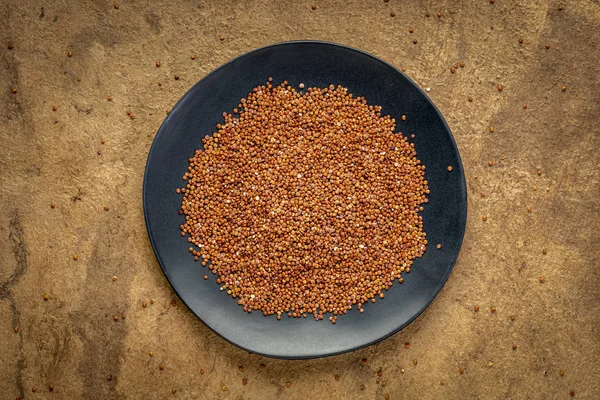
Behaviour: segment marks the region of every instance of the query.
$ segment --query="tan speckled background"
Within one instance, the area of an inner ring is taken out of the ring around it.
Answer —
[[[0,0],[0,345],[0,398],[5,399],[383,399],[387,393],[390,399],[564,399],[573,389],[576,398],[600,399],[600,322],[599,197],[600,99],[599,80],[600,6],[597,0],[467,0],[313,1],[319,7],[312,12],[309,1],[246,0],[210,1],[121,1],[117,10],[111,1],[36,1]],[[232,57],[269,43],[294,39],[322,39],[361,48],[401,68],[421,86],[431,88],[429,95],[448,121],[462,154],[469,190],[469,218],[463,249],[451,278],[429,310],[400,333],[376,345],[348,354],[319,360],[285,361],[250,355],[217,337],[180,304],[161,271],[147,239],[141,205],[142,179],[147,152],[166,111],[199,79]],[[451,75],[450,68],[462,60],[467,65]],[[141,307],[152,297],[156,304]],[[126,319],[112,320],[123,312]]]

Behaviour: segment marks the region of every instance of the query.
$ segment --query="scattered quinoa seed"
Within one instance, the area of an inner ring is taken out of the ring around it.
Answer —
[[[113,282],[117,280],[117,277],[116,276],[112,276],[112,280]]]
[[[55,203],[51,203],[50,207],[53,209],[55,208]]]
[[[243,378],[242,380],[242,384],[245,385],[247,385],[248,381],[247,378]]]
[[[196,58],[196,55],[192,55],[191,58],[193,60],[197,59]]]
[[[460,374],[464,374],[464,372],[465,372],[463,368],[460,368],[459,371]]]
[[[410,349],[410,343],[406,342],[405,344],[405,348],[408,349]]]
[[[53,111],[57,111],[57,106],[54,105],[52,108]]]
[[[546,44],[545,47],[546,49],[550,49],[550,45],[548,44]]]
[[[154,299],[150,299],[150,304],[154,304],[155,300]]]
[[[37,389],[34,385],[31,390],[33,391],[31,392],[36,392],[37,390]]]
[[[561,89],[563,90],[561,91],[566,91],[567,89],[567,88],[564,84]]]
[[[440,380],[440,385],[444,385],[445,384],[444,380]],[[492,1],[494,0],[490,0]]]
[[[494,313],[497,311],[496,307],[491,307],[491,312]]]
[[[543,255],[546,255],[547,254],[547,250],[545,249],[543,249],[542,252]]]
[[[146,308],[148,304],[147,303],[145,300],[143,303],[142,301],[142,307]]]
[[[227,389],[228,388],[224,385],[221,387],[222,391],[226,391]]]
[[[8,50],[12,50],[13,48],[13,44],[12,43],[8,43]]]
[[[544,283],[545,282],[545,278],[544,277],[540,277],[539,279],[540,283]]]
[[[574,390],[571,390],[570,392],[570,396],[573,397],[575,396],[575,394]]]
[[[292,383],[288,381],[286,384],[286,387],[290,388],[292,384],[290,384]]]
[[[559,372],[560,376],[564,376],[565,373],[564,370],[560,370]]]
[[[15,94],[17,93],[17,89],[13,87],[11,90],[12,93]]]
[[[72,57],[73,54],[72,51],[68,51],[67,54],[68,57]]]
[[[171,389],[172,394],[176,394],[177,390],[174,388]]]
[[[153,356],[153,352],[151,350],[149,353],[150,358],[151,357]]]
[[[512,350],[517,350],[517,347],[519,347],[515,344],[512,345]]]
[[[474,306],[474,311],[477,312],[479,311],[479,306],[477,305]]]
[[[488,361],[488,367],[492,367],[494,364],[494,363],[490,361],[489,363]]]
[[[521,38],[518,40],[519,44],[523,44],[524,43],[524,39],[522,38]]]
[[[494,162],[490,160],[489,162],[488,160],[488,166],[490,166],[490,167],[494,165]]]
[[[114,9],[119,9],[119,5],[115,3],[114,5]]]
[[[120,318],[116,315],[114,315],[113,318],[114,321],[118,321],[119,319]]]
[[[300,89],[303,89],[305,87],[304,83],[300,83],[299,86]]]
[[[415,365],[419,364],[418,363],[417,359],[413,359],[413,364]]]
[[[78,255],[73,255],[73,260],[78,260]]]
[[[482,221],[487,221],[487,216],[482,216]]]
[[[502,91],[503,90],[503,86],[502,85],[498,85],[497,89],[498,87],[498,91]]]
[[[313,11],[317,9],[317,6],[313,4],[312,6],[311,4],[311,8]]]
[[[155,65],[156,67],[160,67],[161,65],[161,63],[160,62],[156,62]]]
[[[17,333],[19,332],[19,327],[17,326],[14,327],[14,332]]]
[[[179,80],[179,75],[175,75],[174,78],[175,80]]]
[[[49,297],[47,294],[44,294],[43,299],[44,301],[48,301]]]
[[[472,97],[468,97],[468,101],[471,102],[473,101],[473,98]]]
[[[224,35],[219,35],[219,40],[223,41],[225,39]]]
[[[395,13],[393,12],[391,12],[390,15],[391,17],[395,17]]]
[[[360,385],[360,389],[361,391],[365,390],[365,385],[363,384]]]
[[[450,173],[453,169],[453,167],[452,166],[448,166],[447,169]]]
[[[159,368],[160,370],[164,370],[165,366],[162,364],[160,364]]]
[[[208,275],[204,275],[204,280],[208,280]]]
[[[107,205],[106,205],[103,207],[105,211],[109,211],[110,209],[111,208]]]
[[[49,386],[48,388],[50,392],[53,392],[54,390],[54,386],[50,385]]]
[[[441,249],[442,247],[442,245],[441,244],[437,244],[436,248],[437,246],[437,249]]]

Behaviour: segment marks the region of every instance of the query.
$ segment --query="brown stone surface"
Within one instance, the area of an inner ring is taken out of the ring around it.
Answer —
[[[599,191],[600,105],[599,77],[600,7],[597,1],[496,0],[372,1],[168,1],[122,1],[117,10],[112,1],[3,1],[0,8],[0,353],[0,397],[28,399],[250,399],[369,398],[524,399],[568,398],[572,389],[577,398],[600,399]],[[251,355],[221,340],[181,305],[161,272],[147,238],[141,206],[142,179],[147,152],[166,111],[199,79],[230,58],[257,47],[290,39],[322,39],[361,48],[397,66],[424,88],[446,117],[460,148],[469,187],[469,218],[463,249],[451,278],[430,308],[406,329],[383,342],[349,354],[309,361],[282,361]],[[449,71],[463,60],[466,66]]]

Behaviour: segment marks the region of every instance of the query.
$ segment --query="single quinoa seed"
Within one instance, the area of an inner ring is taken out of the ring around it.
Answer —
[[[547,250],[545,249],[543,249],[542,252],[543,255],[546,255],[547,254]]]
[[[453,167],[452,166],[448,166],[447,169],[450,173],[453,169]]]
[[[494,364],[494,363],[490,361],[489,363],[488,361],[488,367],[492,367]]]
[[[245,385],[247,385],[248,381],[248,380],[247,378],[243,378],[242,380],[242,384]]]
[[[73,52],[72,51],[68,51],[67,54],[68,57],[72,57],[73,56]]]
[[[114,321],[118,321],[119,319],[120,318],[116,315],[114,315],[113,318]]]
[[[473,101],[473,98],[472,97],[468,97],[468,101],[471,102]]]
[[[109,211],[110,209],[111,208],[107,205],[106,205],[103,207],[105,211]]]
[[[360,390],[363,391],[365,390],[365,385],[363,384],[360,385]]]
[[[172,394],[176,394],[177,390],[174,388],[171,389]]]
[[[115,3],[114,5],[114,9],[119,9],[119,5]]]
[[[417,359],[413,359],[413,364],[415,365],[419,364],[418,363]]]
[[[503,86],[502,85],[498,85],[497,87],[498,91],[502,91],[503,90]]]
[[[160,62],[156,62],[155,65],[157,68],[161,66],[161,63]]]
[[[227,391],[227,387],[224,385],[221,387],[222,391]]]
[[[437,249],[441,249],[442,247],[442,245],[441,244],[437,244],[436,248],[437,246]]]
[[[395,133],[396,119],[381,113],[381,106],[367,105],[366,98],[352,96],[344,87],[309,88],[300,94],[287,82],[275,87],[269,82],[255,89],[238,103],[238,115],[225,113],[215,133],[202,139],[203,149],[195,152],[183,177],[181,210],[186,219],[179,231],[189,239],[191,256],[200,258],[217,277],[217,283],[248,313],[258,311],[265,315],[299,318],[311,313],[316,320],[328,320],[335,324],[339,316],[380,296],[406,273],[410,272],[413,260],[422,256],[427,244],[420,212],[430,191],[423,166],[412,143],[401,133]],[[331,198],[331,185],[341,190]],[[368,190],[374,181],[378,181],[377,190]],[[261,252],[251,252],[251,248],[262,248]]]
[[[117,280],[117,277],[116,276],[112,276],[112,280],[113,282]]]
[[[540,277],[539,279],[540,283],[544,283],[545,282],[545,278],[544,277]]]
[[[142,301],[142,307],[145,308],[146,308],[148,304],[145,300],[143,303]]]
[[[546,49],[550,49],[550,45],[548,44],[546,44],[545,47]]]
[[[292,383],[288,381],[287,383],[286,381],[286,387],[290,388],[292,384]]]
[[[17,88],[14,88],[14,86],[11,90],[12,93],[15,94],[17,93]]]
[[[192,55],[191,58],[193,60],[197,59],[196,58],[196,55]]]
[[[113,97],[112,99],[112,96],[108,96],[107,99],[108,101],[112,101]]]
[[[474,307],[474,311],[477,312],[478,312],[480,308],[478,307],[480,306],[476,305]]]
[[[391,12],[390,15],[391,17],[395,17],[395,13],[393,12]]]
[[[569,392],[571,397],[574,397],[575,395],[575,394],[574,390],[572,390]]]
[[[564,370],[560,370],[559,372],[560,376],[564,376],[565,373]]]
[[[567,90],[567,88],[564,84],[561,89],[563,92]]]
[[[43,300],[46,301],[50,300],[49,299],[49,298],[48,294],[44,294],[43,296]]]
[[[53,392],[54,390],[54,386],[50,385],[49,386],[48,388],[50,392]]]
[[[406,349],[410,349],[410,343],[406,342],[408,343],[405,343],[405,347]]]
[[[339,375],[335,375],[334,378],[337,382],[338,381],[340,380],[340,376]]]
[[[465,67],[465,63],[464,62],[460,62],[460,67],[463,68]]]
[[[150,358],[151,357],[153,356],[153,352],[151,350],[149,353]]]
[[[14,48],[12,43],[8,43],[7,48],[8,46],[8,50],[12,50]]]
[[[522,38],[521,38],[518,40],[519,44],[523,44],[524,43],[524,39]]]
[[[14,332],[17,333],[19,332],[19,327],[17,326],[14,327]]]
[[[491,312],[494,313],[497,311],[496,307],[491,307]]]
[[[312,6],[311,4],[311,8],[313,11],[317,9],[317,6],[313,4]]]
[[[488,160],[488,166],[490,166],[490,167],[494,165],[494,162],[490,160],[489,162]]]
[[[487,216],[482,216],[482,221],[487,221]]]
[[[53,111],[57,111],[57,106],[53,106],[52,109]]]
[[[31,389],[32,392],[36,392],[37,390],[37,389],[34,385]]]
[[[175,75],[174,78],[175,80],[179,80],[179,75]]]
[[[512,345],[512,350],[517,350],[517,347],[519,347],[515,344]]]
[[[51,203],[50,207],[53,209],[54,209],[56,205],[54,204],[56,203]]]
[[[149,303],[150,301],[150,304],[154,304],[155,300],[154,299],[150,299]]]
[[[465,370],[462,368],[460,368],[459,371],[460,374],[464,374]]]
[[[73,260],[77,261],[78,259],[78,255],[73,255]]]
[[[523,104],[523,109],[527,109],[527,104]]]
[[[165,368],[166,367],[162,364],[160,364],[159,367],[160,370],[164,370]]]
[[[440,380],[440,385],[444,385],[445,384],[444,380]],[[492,1],[494,0],[490,0]]]

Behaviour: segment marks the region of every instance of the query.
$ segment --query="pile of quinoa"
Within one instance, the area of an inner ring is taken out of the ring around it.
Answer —
[[[223,113],[224,123],[217,125],[217,132],[203,138],[203,148],[196,151],[183,178],[187,185],[176,190],[183,195],[180,213],[185,214],[185,224],[180,226],[182,236],[188,236],[191,254],[218,275],[217,283],[248,312],[259,311],[266,315],[301,317],[311,314],[320,321],[327,312],[332,323],[355,306],[362,314],[365,303],[385,294],[395,280],[402,283],[402,273],[409,273],[413,260],[425,253],[427,242],[420,213],[429,193],[424,166],[416,157],[414,146],[400,133],[395,133],[395,120],[388,115],[382,116],[380,106],[368,105],[364,97],[355,97],[342,87],[310,88],[301,93],[284,82],[274,87],[270,81],[252,90],[230,114]]]

